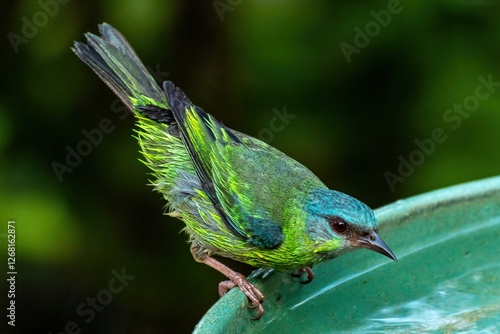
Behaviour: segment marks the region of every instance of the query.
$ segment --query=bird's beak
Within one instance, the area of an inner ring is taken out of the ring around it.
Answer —
[[[360,247],[366,248],[382,254],[388,257],[397,262],[398,261],[396,257],[389,247],[385,243],[380,237],[378,233],[373,232],[368,235],[364,237],[361,237],[356,240],[356,244]]]

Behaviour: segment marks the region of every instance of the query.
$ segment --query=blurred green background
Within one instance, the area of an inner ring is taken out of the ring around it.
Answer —
[[[116,1],[3,1],[0,96],[0,176],[0,258],[2,271],[7,272],[6,236],[8,219],[15,219],[17,228],[16,328],[7,325],[2,315],[6,333],[61,333],[72,320],[83,333],[137,333],[190,332],[199,319],[218,298],[217,285],[223,276],[192,259],[180,221],[162,215],[165,202],[148,184],[148,170],[140,163],[132,116],[126,115],[111,91],[69,50],[74,40],[83,41],[85,31],[97,32],[98,23],[107,22],[119,29],[159,80],[170,79],[182,88],[194,102],[233,128],[264,139],[310,168],[330,187],[353,195],[375,208],[396,200],[438,188],[500,174],[500,87],[494,83],[500,81],[500,4],[496,1],[438,1],[426,3],[403,1],[365,1],[348,3],[337,1],[194,1],[136,0]],[[68,149],[77,149],[86,138],[83,132],[96,129],[105,117],[114,125],[75,167],[56,176],[54,161],[65,165]],[[133,276],[120,293],[108,294],[113,269]],[[89,300],[96,297],[109,303],[90,316]],[[285,124],[273,121],[278,111],[296,116]],[[430,144],[435,129],[442,129],[441,142]],[[232,266],[248,275],[252,268],[230,262]],[[7,295],[6,279],[1,279],[0,295]],[[494,82],[486,88],[479,77]],[[465,102],[461,112],[452,110]],[[428,146],[420,149],[415,140]],[[7,307],[5,296],[1,308]]]

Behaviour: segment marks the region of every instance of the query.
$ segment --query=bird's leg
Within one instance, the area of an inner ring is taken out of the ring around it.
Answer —
[[[254,320],[257,320],[261,318],[264,312],[262,304],[264,300],[264,296],[254,285],[247,281],[244,275],[234,271],[222,263],[210,256],[204,256],[200,257],[194,250],[192,246],[192,252],[196,261],[203,263],[215,269],[227,277],[230,281],[224,281],[219,284],[219,295],[222,296],[231,289],[237,286],[242,291],[252,304],[251,308],[256,308],[258,315]]]
[[[315,275],[311,268],[309,267],[303,267],[305,268],[300,268],[296,273],[290,274],[294,277],[298,277],[302,276],[305,272],[307,275],[307,280],[303,281],[300,281],[301,284],[308,284],[314,279]]]
[[[202,262],[213,268],[217,270],[230,279],[228,281],[224,281],[219,284],[219,295],[221,296],[228,292],[228,291],[236,286],[245,294],[252,304],[251,308],[257,308],[258,316],[253,320],[257,320],[262,317],[264,310],[261,304],[264,300],[263,294],[252,284],[246,280],[245,276],[239,273],[234,271],[220,262],[215,259],[211,257],[207,257],[203,259],[202,258]]]

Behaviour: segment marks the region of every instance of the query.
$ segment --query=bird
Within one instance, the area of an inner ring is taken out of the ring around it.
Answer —
[[[158,84],[121,33],[108,23],[99,24],[100,36],[87,32],[86,43],[75,41],[71,50],[101,78],[135,116],[136,134],[145,165],[151,170],[153,188],[162,194],[167,203],[165,213],[184,222],[190,245],[190,250],[195,260],[214,268],[229,279],[218,284],[219,296],[237,286],[249,300],[249,308],[256,309],[256,321],[264,315],[264,294],[242,274],[231,269],[215,257],[225,257],[260,268],[267,268],[307,276],[303,283],[311,282],[314,277],[313,266],[341,255],[350,250],[364,248],[380,253],[397,262],[396,256],[380,237],[374,212],[366,204],[342,192],[330,189],[308,168],[261,140],[229,128],[192,102],[182,90],[169,81]]]

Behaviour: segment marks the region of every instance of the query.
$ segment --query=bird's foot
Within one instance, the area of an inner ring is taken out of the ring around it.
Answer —
[[[311,268],[312,267],[303,267],[305,268],[301,268],[295,273],[290,274],[294,277],[300,277],[304,274],[307,274],[307,279],[303,281],[301,279],[300,283],[303,284],[308,284],[314,279],[315,275]]]
[[[219,295],[222,296],[234,287],[238,287],[250,301],[252,305],[248,307],[252,309],[257,309],[257,317],[253,318],[253,320],[259,320],[262,316],[264,312],[262,305],[264,300],[264,296],[254,285],[247,281],[244,275],[234,271],[225,265],[210,256],[199,258],[196,254],[196,249],[191,249],[195,259],[200,262],[204,263],[217,270],[230,279],[228,281],[224,281],[219,284]]]
[[[248,307],[252,309],[257,309],[257,317],[253,318],[253,320],[259,320],[262,316],[264,312],[262,305],[264,300],[264,296],[254,285],[247,281],[245,277],[241,274],[235,272],[235,275],[230,280],[219,282],[219,294],[221,297],[225,294],[231,289],[237,286],[245,295],[253,305]]]

